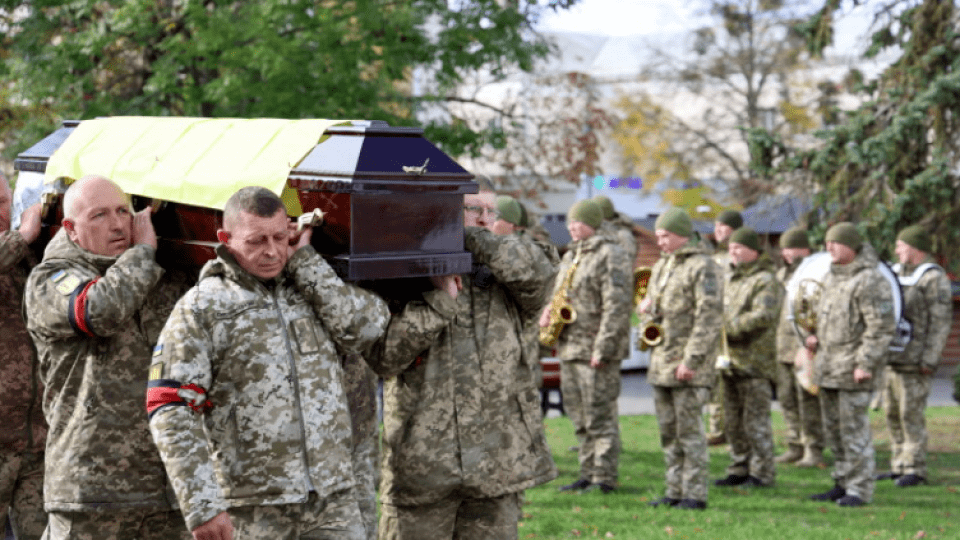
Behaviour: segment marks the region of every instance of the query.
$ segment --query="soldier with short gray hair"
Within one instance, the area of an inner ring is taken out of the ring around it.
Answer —
[[[822,284],[823,292],[816,310],[817,327],[815,333],[807,337],[806,347],[816,353],[815,361],[822,408],[824,430],[828,437],[835,460],[833,473],[834,487],[826,492],[811,495],[811,499],[819,501],[835,501],[839,506],[856,507],[869,503],[873,497],[875,460],[868,408],[875,380],[881,371],[895,328],[891,287],[877,268],[878,256],[852,223],[842,222],[831,227],[826,233],[826,247],[831,257],[831,266]]]
[[[950,282],[943,268],[936,264],[931,256],[932,242],[930,235],[922,226],[916,225],[903,229],[897,237],[895,250],[899,263],[894,267],[904,294],[903,317],[912,323],[912,338],[903,352],[890,352],[887,357],[883,390],[885,414],[891,437],[890,471],[877,479],[894,479],[897,487],[910,487],[926,482],[927,470],[927,437],[924,413],[929,395],[932,376],[937,368],[950,331],[952,295]]]
[[[226,204],[216,257],[204,266],[198,283],[177,303],[156,345],[149,370],[147,406],[153,438],[168,471],[187,525],[196,539],[336,539],[365,540],[365,532],[354,490],[351,420],[347,409],[339,354],[361,353],[381,336],[390,315],[384,302],[373,293],[343,282],[310,244],[312,229],[295,232],[279,197],[263,187],[246,187],[234,194]]]
[[[648,379],[654,389],[655,406],[666,467],[666,485],[665,496],[650,503],[651,506],[665,506],[698,510],[707,508],[709,456],[702,416],[703,407],[716,380],[715,364],[722,317],[723,283],[722,272],[710,255],[709,246],[694,232],[692,221],[684,209],[672,208],[656,219],[655,232],[662,255],[653,268],[646,297],[637,307],[642,327],[650,323],[658,323],[662,329],[662,343],[653,347]]]

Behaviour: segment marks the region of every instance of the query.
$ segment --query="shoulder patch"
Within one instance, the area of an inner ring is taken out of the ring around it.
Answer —
[[[57,292],[64,296],[69,295],[74,292],[81,283],[81,279],[79,277],[69,274],[64,271],[61,271],[50,277],[51,281],[55,283]]]
[[[163,370],[164,366],[162,362],[158,362],[150,366],[148,380],[158,380],[163,378]]]

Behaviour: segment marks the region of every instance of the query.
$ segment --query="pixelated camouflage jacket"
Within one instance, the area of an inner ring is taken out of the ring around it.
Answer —
[[[919,372],[921,365],[934,371],[940,362],[942,352],[949,336],[952,319],[952,293],[950,281],[942,267],[937,266],[923,272],[914,286],[902,284],[904,307],[903,314],[912,324],[912,338],[903,352],[890,352],[887,357],[887,362],[894,370],[904,372]],[[933,263],[933,258],[928,256],[919,266],[901,266],[898,276],[910,277],[916,268],[925,263]]]
[[[730,372],[742,376],[774,380],[776,376],[776,332],[783,294],[781,286],[775,276],[772,263],[766,254],[761,254],[758,259],[750,263],[731,266],[724,287],[724,321],[731,364]]]
[[[524,341],[526,345],[525,358],[540,358],[542,350],[542,356],[551,356],[552,352],[546,347],[541,345],[539,341],[539,311],[532,317],[524,322]],[[516,234],[523,241],[531,242],[541,250],[549,261],[551,269],[555,273],[560,263],[560,258],[556,246],[548,241],[542,240],[532,235],[526,230],[520,230]],[[538,387],[542,384],[542,372],[539,362],[529,362],[534,373],[534,377]]]
[[[663,326],[663,342],[652,349],[651,364],[647,374],[649,383],[659,386],[691,386],[712,387],[716,378],[714,365],[718,351],[723,305],[723,273],[711,256],[708,244],[696,235],[672,254],[664,254],[653,267],[648,289],[652,304],[652,313],[641,315],[641,326],[652,320]],[[696,372],[692,381],[682,382],[676,380],[675,371],[681,363]]]
[[[613,218],[604,221],[597,232],[611,236],[614,240],[624,251],[629,267],[629,271],[632,273],[637,253],[637,240],[634,234],[633,222],[628,217],[621,213],[616,213]]]
[[[384,454],[380,494],[384,504],[420,505],[440,501],[455,491],[465,497],[487,498],[513,493],[550,481],[558,475],[546,442],[532,365],[540,359],[527,357],[522,342],[522,322],[538,315],[555,272],[539,248],[514,236],[498,236],[484,229],[466,227],[465,246],[481,266],[470,275],[463,275],[463,288],[456,300],[441,290],[429,290],[394,314],[384,338],[366,358],[384,380]]]
[[[796,270],[805,257],[797,257],[792,264],[786,265],[777,271],[777,279],[784,291],[784,296],[781,306],[776,338],[777,361],[793,365],[797,351],[801,348],[802,344],[794,326],[793,315],[789,312],[790,306],[787,301],[786,286]]]
[[[167,510],[171,508],[167,479],[160,457],[149,434],[143,403],[146,386],[145,378],[154,341],[172,304],[160,282],[164,270],[154,261],[155,249],[146,245],[135,245],[118,257],[98,256],[75,245],[61,229],[47,246],[42,262],[32,270],[26,286],[25,307],[27,326],[38,350],[41,379],[45,385],[44,410],[49,427],[46,451],[44,498],[47,511],[89,511],[94,509],[133,508]]]
[[[339,354],[360,352],[381,337],[390,316],[385,303],[375,294],[343,282],[310,245],[292,254],[282,275],[266,284],[241,268],[222,244],[217,249],[218,258],[206,264],[196,285],[178,302],[161,334],[150,370],[150,388],[178,388],[191,384],[203,390],[210,408],[197,415],[187,402],[175,399],[153,410],[149,426],[165,464],[186,521],[191,530],[230,507],[303,503],[312,489],[321,497],[353,486],[351,425],[343,387]],[[197,394],[183,393],[188,401]]]
[[[823,282],[823,291],[817,309],[817,328],[818,348],[815,360],[816,373],[819,386],[824,388],[867,391],[872,390],[884,363],[889,344],[894,334],[895,324],[890,285],[877,269],[878,259],[873,247],[865,243],[852,262],[845,265],[832,264]],[[873,374],[871,379],[858,383],[852,377],[856,367]]]
[[[0,432],[0,449],[21,452],[27,451],[40,452],[44,450],[47,430],[42,408],[42,385],[39,381],[36,353],[23,318],[23,293],[32,257],[29,253],[28,244],[17,231],[0,232],[0,329],[0,380],[2,384],[2,395],[0,399],[0,416],[3,420],[3,428]]]
[[[606,362],[623,360],[629,353],[630,337],[629,321],[633,294],[632,281],[624,251],[610,235],[595,234],[588,239],[572,243],[561,261],[551,298],[561,285],[580,245],[580,259],[568,291],[568,300],[576,312],[576,320],[566,325],[561,332],[557,344],[558,356],[565,360],[589,360],[594,357]]]

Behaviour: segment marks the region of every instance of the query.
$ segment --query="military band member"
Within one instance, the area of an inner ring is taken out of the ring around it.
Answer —
[[[717,216],[714,223],[714,239],[716,243],[713,257],[724,274],[728,273],[730,267],[730,258],[728,246],[729,240],[734,231],[743,226],[743,217],[737,210],[727,209],[720,212]],[[723,410],[724,399],[723,380],[718,373],[717,383],[713,387],[707,409],[708,420],[707,435],[708,444],[713,445],[724,444],[728,440],[725,430],[725,414]]]
[[[885,369],[884,408],[891,439],[890,471],[877,479],[893,478],[897,487],[907,487],[925,483],[927,474],[927,437],[924,413],[930,391],[931,379],[938,365],[949,334],[952,317],[952,294],[950,282],[945,272],[930,256],[932,241],[928,232],[921,226],[915,225],[901,231],[897,238],[895,249],[899,264],[895,266],[904,296],[903,316],[912,323],[912,338],[903,352],[890,352],[887,356],[887,365]]]
[[[44,500],[50,519],[43,539],[128,540],[132,538],[179,539],[190,537],[180,513],[171,507],[170,486],[161,459],[150,437],[142,405],[147,386],[144,377],[149,365],[154,342],[180,290],[165,282],[164,271],[155,260],[156,238],[148,209],[134,215],[126,195],[116,184],[101,176],[85,176],[70,186],[64,196],[62,228],[47,245],[42,262],[31,272],[26,288],[25,307],[27,326],[38,350],[41,379],[45,387],[44,411],[49,427],[46,450]]]
[[[0,379],[3,391],[0,401],[0,416],[3,420],[3,428],[0,432],[0,528],[6,526],[8,515],[15,537],[20,540],[39,540],[47,523],[47,516],[43,509],[44,451],[47,428],[42,409],[42,386],[38,381],[38,365],[35,351],[23,319],[22,311],[24,287],[30,269],[36,261],[28,246],[38,238],[41,229],[39,205],[34,205],[22,213],[19,230],[11,230],[11,190],[5,178],[0,173],[0,329]]]
[[[629,265],[628,271],[632,274],[637,254],[637,240],[633,222],[629,217],[621,213],[616,212],[615,208],[609,197],[602,195],[592,197],[601,209],[603,214],[603,222],[599,228],[599,232],[613,236],[624,251]]]
[[[653,348],[648,378],[654,389],[655,404],[666,468],[666,496],[649,503],[653,506],[673,506],[686,509],[705,509],[707,505],[709,454],[703,426],[702,409],[716,380],[715,364],[722,317],[723,279],[721,271],[711,256],[708,244],[695,233],[689,215],[681,209],[673,208],[660,216],[655,223],[655,232],[662,256],[653,267],[647,295],[637,308],[642,325],[655,321],[662,326],[663,343]]]
[[[523,490],[552,480],[557,474],[543,430],[539,395],[531,367],[540,357],[530,358],[524,345],[523,322],[539,315],[555,273],[546,256],[538,247],[513,235],[497,235],[488,229],[497,218],[496,196],[490,183],[480,181],[480,193],[464,195],[464,247],[472,253],[475,265],[471,274],[431,278],[434,288],[423,292],[392,315],[386,335],[368,357],[376,372],[385,378],[380,539],[389,540],[518,538],[519,497]]]
[[[780,404],[786,426],[786,451],[774,460],[778,463],[792,463],[799,467],[814,467],[824,464],[823,450],[824,443],[820,401],[818,396],[811,393],[799,383],[795,373],[795,358],[802,345],[795,330],[789,306],[784,301],[777,331],[777,398]],[[784,232],[780,239],[781,256],[786,265],[777,272],[778,281],[785,287],[804,258],[810,255],[811,249],[806,230],[798,226]]]
[[[632,297],[631,280],[624,251],[610,235],[598,233],[603,221],[601,208],[592,200],[584,200],[575,204],[568,213],[567,224],[572,241],[561,262],[553,292],[554,297],[564,296],[577,315],[575,320],[565,325],[560,332],[556,346],[561,362],[561,387],[565,410],[573,423],[578,441],[579,477],[574,483],[561,487],[561,491],[595,489],[608,494],[616,489],[618,478],[618,460],[621,449],[617,403],[621,386],[620,365],[627,352],[629,329],[630,302]],[[550,326],[551,308],[549,304],[540,315],[540,328]]]
[[[771,260],[761,249],[759,237],[755,231],[742,226],[729,237],[729,252],[731,264],[724,286],[724,329],[728,345],[726,365],[719,370],[723,381],[725,421],[731,462],[727,469],[727,476],[714,482],[718,486],[766,487],[775,484],[775,474],[771,415],[772,385],[776,372],[775,346],[776,328],[782,296],[781,287],[774,274]]]
[[[249,187],[239,190],[226,202],[216,259],[205,264],[198,283],[176,304],[153,353],[147,404],[152,434],[168,471],[187,524],[196,539],[365,539],[360,512],[354,493],[351,423],[343,390],[339,353],[358,353],[381,337],[389,316],[385,303],[373,293],[343,282],[310,244],[311,228],[295,234],[279,197],[265,188]]]
[[[817,326],[816,333],[807,337],[806,346],[816,352],[815,362],[823,416],[823,426],[835,458],[833,475],[835,486],[826,492],[811,495],[811,499],[821,501],[836,501],[839,506],[857,507],[869,503],[873,497],[875,458],[868,409],[874,381],[882,369],[886,353],[895,329],[891,288],[877,268],[878,258],[871,245],[864,242],[855,226],[847,221],[831,226],[826,235],[826,247],[831,257],[831,265],[822,285],[823,291],[816,313]]]

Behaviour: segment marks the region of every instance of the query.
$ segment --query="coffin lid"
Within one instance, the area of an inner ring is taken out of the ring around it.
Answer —
[[[242,187],[256,184],[272,190],[284,199],[290,216],[303,213],[294,190],[371,193],[397,191],[440,191],[446,193],[477,193],[472,175],[425,138],[421,128],[393,127],[381,121],[179,118],[173,117],[113,117],[82,121],[65,121],[62,127],[21,154],[15,159],[15,169],[44,173],[46,183],[51,184],[62,178],[67,183],[88,174],[101,174],[114,180],[129,194],[222,210],[228,197]]]

